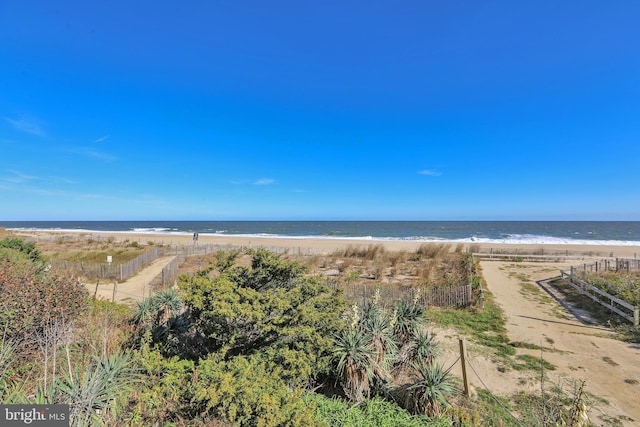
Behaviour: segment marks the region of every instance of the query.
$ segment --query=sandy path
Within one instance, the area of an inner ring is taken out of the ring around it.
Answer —
[[[175,256],[166,256],[155,260],[141,271],[127,280],[116,285],[116,291],[115,300],[118,302],[133,304],[137,301],[140,301],[149,296],[151,289],[149,285],[155,277],[159,275],[167,264],[175,258]],[[97,298],[100,299],[112,300],[114,283],[112,282],[99,283],[97,293]],[[92,295],[96,290],[96,286],[95,283],[86,285]]]
[[[640,425],[640,384],[636,383],[640,378],[640,346],[621,342],[609,337],[611,333],[605,328],[583,324],[545,293],[538,291],[532,286],[538,281],[559,275],[560,268],[566,268],[571,264],[555,263],[518,263],[483,261],[481,265],[488,287],[507,316],[506,326],[510,340],[525,342],[552,349],[544,352],[542,357],[557,367],[556,371],[548,372],[550,380],[557,382],[560,378],[585,380],[587,391],[608,401],[610,405],[599,404],[590,415],[594,422],[604,413],[621,421],[624,426]],[[518,349],[519,353],[540,356],[540,350]]]

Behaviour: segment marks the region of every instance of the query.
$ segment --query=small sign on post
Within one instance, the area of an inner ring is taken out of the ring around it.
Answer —
[[[110,277],[111,271],[112,260],[112,256],[110,255],[107,256],[108,270],[108,277]],[[115,284],[114,286],[114,296],[115,294]]]

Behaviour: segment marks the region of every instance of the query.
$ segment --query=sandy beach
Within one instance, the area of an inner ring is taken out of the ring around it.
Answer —
[[[25,231],[21,230],[14,233],[20,237],[33,237],[37,239],[57,239],[65,237],[82,236],[86,238],[126,240],[135,241],[141,244],[151,242],[174,246],[193,245],[227,245],[249,247],[281,247],[295,249],[299,248],[321,253],[327,253],[353,246],[383,245],[389,251],[414,251],[424,244],[433,242],[405,240],[379,240],[371,239],[367,240],[328,238],[308,238],[245,236],[199,234],[197,242],[194,242],[192,234],[143,233],[117,232],[55,231]],[[474,243],[476,242],[463,243],[449,242],[453,251],[460,244],[464,250],[482,253],[495,253],[553,255],[581,257],[608,257],[635,258],[640,256],[640,245],[632,246],[565,244],[544,244],[538,243],[526,244]]]

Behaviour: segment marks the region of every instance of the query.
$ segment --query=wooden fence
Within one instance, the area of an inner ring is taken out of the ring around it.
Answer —
[[[414,301],[426,308],[431,307],[461,308],[469,306],[473,301],[472,285],[420,288],[409,286],[389,286],[365,284],[342,284],[328,283],[333,289],[339,288],[343,289],[345,298],[351,301],[364,305],[375,297],[378,292],[380,300],[386,303],[391,303],[401,301]]]
[[[160,256],[160,252],[157,248],[153,248],[126,263],[113,265],[106,263],[97,264],[93,263],[71,262],[54,260],[48,262],[53,270],[71,271],[75,274],[87,277],[123,281],[134,275]]]
[[[179,253],[176,257],[169,262],[155,278],[151,281],[150,286],[157,290],[164,289],[168,289],[174,285],[179,274],[179,268],[181,264],[185,261],[185,257],[184,253]]]
[[[278,254],[309,255],[323,253],[323,250],[306,247],[294,247],[274,246],[254,245],[214,244],[198,244],[194,245],[175,246],[176,250],[183,253],[187,256],[202,255],[217,251],[224,250],[228,251],[232,250],[259,249],[264,249]]]
[[[541,255],[537,254],[515,253],[480,253],[474,252],[473,255],[475,259],[482,260],[505,261],[513,261],[520,262],[524,261],[529,262],[561,262],[575,260],[573,261],[585,259],[583,256],[566,255],[563,253],[555,254],[547,254]]]
[[[571,274],[561,270],[561,277],[563,281],[574,289],[601,305],[616,313],[636,326],[640,325],[640,307],[634,306],[591,285],[573,274],[573,266]]]
[[[571,275],[577,276],[579,275],[584,279],[587,273],[593,274],[610,271],[621,272],[631,272],[640,271],[640,259],[636,258],[616,258],[614,259],[604,259],[593,262],[576,265],[571,267]]]

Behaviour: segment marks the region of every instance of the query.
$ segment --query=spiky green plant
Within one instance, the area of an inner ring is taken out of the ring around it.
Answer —
[[[71,424],[75,426],[87,426],[99,424],[103,424],[107,421],[117,420],[116,405],[117,398],[131,390],[131,386],[137,379],[137,374],[131,363],[130,356],[121,354],[116,354],[103,359],[95,357],[90,365],[86,366],[84,371],[78,368],[72,378],[69,374],[57,382],[55,387],[48,391],[52,403],[66,403],[70,405],[70,412]]]
[[[453,385],[453,377],[450,373],[450,368],[445,370],[441,365],[434,362],[430,363],[422,363],[418,362],[412,366],[416,373],[414,376],[414,382],[406,390],[405,402],[406,408],[416,413],[431,416],[438,416],[442,415],[445,409],[450,405],[447,397],[460,393]]]
[[[335,337],[334,357],[337,361],[337,369],[338,377],[342,383],[343,389],[347,397],[352,400],[358,402],[370,397],[370,392],[372,383],[377,373],[380,374],[381,370],[376,361],[376,353],[370,348],[371,338],[369,334],[364,334],[356,329],[348,329]]]
[[[424,312],[423,308],[415,301],[409,301],[403,300],[395,307],[395,315],[394,332],[399,342],[405,342],[410,339],[417,326],[418,326],[424,322],[423,312]]]
[[[394,335],[392,319],[387,311],[379,309],[370,303],[366,308],[362,319],[361,326],[370,338],[370,348],[374,351],[376,363],[382,368],[386,370],[395,356],[398,346]],[[385,375],[382,379],[387,380],[389,375]]]
[[[170,330],[181,326],[178,316],[183,310],[183,306],[182,301],[178,293],[174,290],[167,290],[158,293],[138,303],[138,307],[133,319],[134,324],[141,328],[142,332],[151,332],[153,339],[157,341],[162,340],[169,334]]]
[[[429,364],[434,362],[441,353],[438,343],[435,339],[434,335],[430,333],[425,326],[415,328],[411,339],[404,344],[400,349],[395,360],[395,366],[397,369],[406,368],[411,368],[414,364],[421,363],[425,363]]]
[[[21,387],[16,380],[13,368],[13,363],[15,358],[14,353],[17,345],[3,337],[0,341],[0,401],[7,403],[17,403],[19,400],[22,393]]]
[[[155,316],[155,302],[152,296],[141,301],[137,301],[137,308],[133,317],[133,323],[141,327],[152,323]]]

